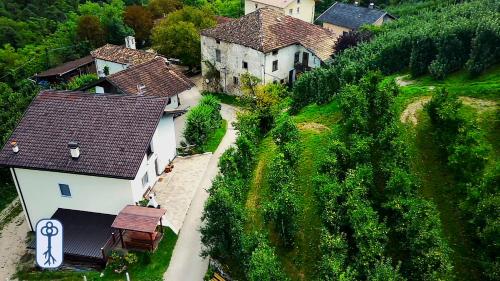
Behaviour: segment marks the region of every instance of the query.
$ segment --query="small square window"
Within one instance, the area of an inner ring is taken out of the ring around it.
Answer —
[[[272,55],[277,55],[278,54],[278,50],[274,50],[272,53]]]
[[[293,13],[293,9],[289,9],[289,15],[292,15]]]
[[[272,71],[277,71],[278,69],[278,60],[274,60],[276,61],[273,61],[272,66]]]
[[[300,13],[300,7],[297,7],[297,13]]]
[[[301,1],[299,0],[297,0],[297,4],[300,4]]]
[[[284,81],[286,80],[282,79],[280,81],[281,84],[284,84]]]
[[[220,40],[216,40],[216,43],[219,44],[220,44]]]
[[[244,69],[248,69],[248,63],[245,61],[243,61],[242,64],[242,68]]]
[[[239,84],[239,80],[238,77],[234,76],[233,79],[233,83],[234,85],[238,85]]]
[[[142,183],[143,187],[146,187],[149,182],[149,179],[147,171],[142,178]]]
[[[216,60],[217,62],[221,62],[221,53],[219,49],[216,49]]]
[[[66,197],[71,197],[71,192],[69,186],[70,185],[64,184],[59,184],[59,188],[60,190],[61,196]]]

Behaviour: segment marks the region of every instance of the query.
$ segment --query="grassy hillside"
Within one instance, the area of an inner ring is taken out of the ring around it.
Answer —
[[[318,172],[318,166],[324,157],[329,136],[338,128],[336,124],[341,118],[338,102],[335,98],[331,103],[322,106],[309,105],[292,118],[300,131],[301,151],[297,174],[300,175],[295,182],[301,195],[299,205],[298,233],[294,249],[288,251],[280,244],[273,225],[269,225],[264,222],[263,203],[269,195],[268,179],[270,162],[278,149],[270,137],[265,138],[258,148],[257,161],[245,206],[248,211],[250,219],[246,228],[247,232],[264,229],[269,233],[273,244],[277,249],[279,259],[288,276],[295,280],[312,280],[315,276],[315,265],[319,257],[319,233],[321,226],[321,221],[318,215],[320,211],[314,195],[314,179]],[[452,255],[456,276],[465,280],[479,280],[483,278],[479,265],[481,261],[475,248],[473,230],[469,229],[458,205],[461,199],[456,191],[456,183],[450,171],[442,160],[433,137],[433,133],[429,123],[429,119],[422,110],[416,110],[418,126],[407,126],[411,149],[410,164],[413,171],[422,182],[420,195],[434,202],[437,206],[443,226],[445,238],[452,249]],[[423,97],[432,95],[434,87],[445,87],[454,95],[477,98],[495,103],[499,101],[500,67],[496,66],[474,80],[469,79],[466,73],[460,72],[451,75],[446,80],[438,81],[425,77],[410,81],[410,85],[401,87],[401,93],[394,101],[400,113],[411,103]],[[470,106],[464,106],[463,114],[476,119],[493,148],[489,166],[495,165],[499,159],[500,136],[499,131],[500,124],[495,107],[488,103],[486,109],[482,110],[474,104]]]
[[[443,159],[439,146],[435,139],[434,132],[427,113],[423,109],[416,112],[418,122],[416,126],[409,126],[408,131],[413,141],[411,144],[413,152],[411,162],[413,171],[419,176],[423,184],[420,193],[425,197],[434,201],[438,208],[443,226],[444,233],[452,250],[452,257],[457,276],[464,280],[481,280],[485,277],[481,274],[481,263],[484,263],[479,256],[479,250],[476,246],[475,230],[470,228],[467,224],[466,217],[459,205],[463,200],[463,196],[460,192],[453,174]],[[463,99],[465,105],[461,110],[461,114],[471,121],[477,122],[480,131],[485,134],[487,141],[492,148],[486,170],[493,169],[500,158],[500,121],[498,117],[498,109],[500,82],[500,66],[495,66],[476,79],[470,79],[466,73],[462,71],[454,74],[442,81],[437,81],[427,76],[408,82],[413,83],[401,88],[402,95],[398,96],[398,105],[401,110],[407,107],[410,103],[423,97],[432,95],[433,87],[444,87],[454,96],[476,98],[473,100]]]
[[[319,233],[321,222],[318,214],[318,206],[313,193],[314,189],[313,180],[317,172],[321,157],[325,152],[329,134],[335,129],[335,125],[340,117],[338,103],[335,101],[327,105],[322,106],[312,105],[307,107],[293,118],[300,131],[300,138],[302,151],[297,169],[298,175],[295,184],[300,192],[298,207],[299,211],[298,222],[298,234],[296,238],[296,247],[292,250],[286,250],[281,246],[272,225],[267,228],[264,223],[262,203],[269,195],[268,177],[270,161],[275,154],[277,148],[270,137],[265,138],[260,145],[255,169],[246,204],[250,219],[247,231],[264,228],[269,232],[273,246],[277,247],[281,263],[292,280],[310,280],[315,269],[313,265],[319,259]]]

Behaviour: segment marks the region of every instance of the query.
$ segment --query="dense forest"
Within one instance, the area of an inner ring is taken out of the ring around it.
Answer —
[[[387,1],[387,9],[398,13],[399,19],[380,28],[369,28],[369,38],[352,36],[348,40],[361,41],[336,53],[330,65],[303,74],[294,85],[289,96],[268,91],[268,99],[252,98],[248,110],[240,114],[237,124],[239,135],[235,148],[226,151],[219,163],[221,173],[213,183],[204,213],[205,226],[201,230],[206,253],[226,264],[230,274],[242,279],[257,280],[498,280],[500,267],[498,252],[500,225],[498,150],[498,64],[500,57],[499,2],[494,1],[408,1],[400,5]],[[419,123],[416,127],[401,122],[402,111],[413,102],[421,105],[429,101],[415,117]],[[415,85],[403,87],[395,83],[396,75],[406,75]],[[491,105],[489,109],[478,108],[470,99]]]

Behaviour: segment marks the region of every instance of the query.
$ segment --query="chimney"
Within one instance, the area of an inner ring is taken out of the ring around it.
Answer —
[[[125,36],[125,44],[126,48],[135,49],[136,49],[136,46],[135,37],[131,36],[127,36],[126,38]]]
[[[370,3],[369,6],[370,9],[374,9],[374,3]]]
[[[357,1],[355,1],[354,4],[355,6],[359,6],[359,2]]]
[[[146,91],[145,92],[146,86],[142,84],[138,84],[137,87],[138,95],[143,95]]]
[[[74,159],[78,159],[80,155],[79,145],[78,143],[74,141],[70,141],[68,144],[68,146],[70,149],[70,153],[72,158]]]
[[[16,141],[12,141],[11,144],[13,152],[17,154],[19,152],[19,148]]]

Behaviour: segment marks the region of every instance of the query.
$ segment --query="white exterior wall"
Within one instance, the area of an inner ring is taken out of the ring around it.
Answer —
[[[91,176],[47,171],[13,168],[19,182],[19,186],[31,220],[31,224],[34,228],[39,219],[50,218],[58,208],[63,208],[116,215],[125,205],[134,203],[129,180]],[[68,184],[71,192],[71,197],[62,197],[60,191],[59,184]]]
[[[292,1],[290,4],[283,8],[278,7],[256,2],[251,0],[245,0],[245,15],[253,12],[258,9],[266,7],[271,8],[282,13],[302,20],[311,23],[315,22],[314,21],[315,0],[300,0],[300,3],[297,3],[297,0]],[[292,9],[292,13],[290,13],[290,9]],[[299,10],[296,9],[299,8]]]
[[[105,77],[104,71],[104,67],[108,65],[109,70],[109,74],[113,74],[126,69],[129,67],[125,64],[122,64],[114,62],[99,59],[95,59],[97,73],[99,77]]]
[[[136,177],[132,180],[48,171],[16,168],[10,170],[17,176],[17,182],[14,178],[18,192],[22,194],[27,210],[22,207],[31,220],[31,224],[34,228],[39,219],[50,218],[58,208],[62,208],[116,215],[127,205],[140,201],[148,188],[155,184],[159,177],[156,172],[155,160],[158,159],[159,168],[162,172],[165,167],[176,155],[176,142],[173,118],[172,114],[164,114],[160,121],[152,139],[153,155],[148,159],[145,155]],[[59,184],[66,184],[70,187],[71,197],[61,196]],[[142,178],[147,170],[150,182],[145,186],[142,185]]]
[[[261,79],[263,83],[271,83],[275,81],[287,83],[289,78],[289,72],[294,69],[294,57],[296,52],[300,52],[299,62],[302,62],[302,56],[303,52],[309,52],[309,67],[314,68],[318,67],[322,64],[319,58],[318,58],[301,45],[292,45],[278,50],[278,54],[274,55],[270,52],[265,54],[256,50],[240,45],[221,41],[218,45],[214,38],[201,36],[201,41],[202,61],[206,60],[212,62],[221,74],[221,79],[220,83],[223,90],[228,93],[239,94],[239,86],[233,84],[233,77],[238,77],[238,81],[242,73],[250,72],[253,75]],[[216,51],[218,48],[221,52],[221,62],[216,62]],[[272,65],[274,60],[278,60],[278,71],[272,71]],[[206,74],[207,69],[204,63],[202,63],[202,76]],[[243,69],[242,65],[245,60],[248,64],[248,69]]]
[[[297,0],[292,1],[287,7],[284,8],[284,12],[285,14],[302,20],[311,23],[315,22],[314,21],[315,0],[300,0],[300,3],[297,2]],[[290,13],[290,10],[292,10],[292,13]],[[299,8],[299,10],[296,9]]]
[[[163,171],[168,163],[174,159],[176,155],[176,144],[175,131],[173,117],[171,114],[165,114],[161,119],[152,139],[152,145],[153,155],[148,158],[144,156],[142,163],[134,180],[131,181],[131,184],[134,201],[135,202],[142,200],[144,193],[155,184],[159,177],[156,170],[156,160],[158,158],[159,170]],[[147,171],[148,175],[148,184],[143,187],[142,180]]]
[[[299,62],[302,62],[303,54],[305,52],[309,53],[309,61],[308,66],[312,68],[319,67],[321,63],[320,59],[310,52],[307,49],[300,45],[292,45],[278,50],[278,54],[274,55],[271,53],[265,53],[265,72],[266,74],[263,80],[264,83],[281,82],[280,80],[283,79],[285,83],[289,82],[289,72],[295,69],[294,61],[295,53],[299,51]],[[278,60],[278,70],[273,72],[272,69],[273,61]]]
[[[264,54],[256,50],[244,46],[221,41],[218,45],[215,39],[210,37],[201,36],[201,43],[202,61],[207,60],[214,64],[216,68],[220,71],[221,75],[220,83],[225,92],[238,93],[238,85],[233,85],[233,77],[240,77],[241,74],[248,72],[257,77],[263,79],[264,71]],[[221,62],[216,62],[216,49],[221,50]],[[202,75],[205,75],[207,70],[205,64],[202,62]],[[245,60],[248,64],[248,69],[243,69],[242,64]],[[224,72],[223,68],[227,68]]]
[[[166,109],[174,109],[178,107],[179,105],[179,99],[178,95],[177,95],[170,97],[170,102],[166,107]]]

